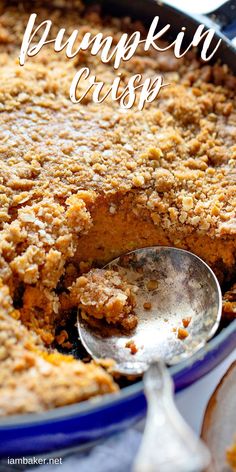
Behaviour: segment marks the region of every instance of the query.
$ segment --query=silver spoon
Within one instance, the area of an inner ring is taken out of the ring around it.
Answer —
[[[172,365],[190,357],[203,346],[214,334],[218,327],[221,315],[221,290],[214,273],[200,258],[185,250],[165,247],[150,247],[137,250],[121,256],[109,263],[105,268],[116,270],[130,283],[137,286],[135,313],[138,318],[138,324],[133,334],[127,335],[118,330],[105,337],[102,332],[88,325],[79,315],[78,320],[79,339],[94,359],[111,358],[115,361],[115,371],[128,375],[138,375],[148,371],[144,377],[145,391],[148,403],[147,422],[141,447],[135,467],[138,472],[173,472],[173,463],[176,471],[186,472],[203,470],[210,458],[205,447],[184,422],[174,406],[173,393],[169,373],[164,364]],[[158,444],[162,443],[160,433],[164,439],[165,449],[164,457],[156,447],[151,453],[150,437],[158,437]],[[187,319],[188,326],[186,339],[180,339]],[[137,351],[134,356],[127,346],[131,340]],[[178,461],[181,457],[181,468],[177,468]],[[195,463],[192,456],[188,451],[194,451]],[[148,302],[149,310],[144,308]]]

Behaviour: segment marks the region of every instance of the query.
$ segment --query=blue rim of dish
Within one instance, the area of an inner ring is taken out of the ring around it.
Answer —
[[[236,320],[234,320],[216,336],[190,358],[174,366],[170,367],[170,372],[175,382],[176,391],[180,391],[198,380],[219,364],[236,346]],[[98,400],[96,399],[91,399],[84,402],[58,408],[41,413],[14,415],[0,421],[0,430],[8,429],[17,426],[23,426],[25,427],[47,422],[55,421],[79,415],[83,415],[101,410],[105,407],[118,404],[127,398],[140,395],[143,395],[143,382],[141,381],[132,385],[125,387],[118,392],[120,393],[106,395]],[[226,345],[228,343],[228,350]]]

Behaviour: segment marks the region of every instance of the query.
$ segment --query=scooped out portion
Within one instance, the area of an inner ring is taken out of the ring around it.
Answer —
[[[0,358],[1,362],[0,385],[0,416],[24,413],[42,412],[51,408],[59,407],[86,400],[92,397],[116,392],[119,388],[108,373],[101,367],[94,362],[87,364],[68,355],[64,355],[52,349],[49,353],[40,339],[33,331],[29,331],[19,320],[19,312],[13,309],[8,286],[2,284],[0,279]]]
[[[95,320],[102,320],[111,325],[118,325],[128,331],[133,330],[136,326],[138,321],[134,311],[136,303],[135,294],[137,287],[128,283],[118,272],[112,270],[98,269],[93,269],[85,275],[79,277],[71,288],[71,296],[73,304],[77,305],[81,312],[82,317],[91,324]]]

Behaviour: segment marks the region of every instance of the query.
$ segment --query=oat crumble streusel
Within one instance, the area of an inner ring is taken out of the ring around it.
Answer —
[[[185,248],[199,255],[214,269],[220,280],[230,279],[235,271],[236,239],[236,116],[235,79],[226,66],[199,64],[193,52],[184,59],[176,60],[170,51],[157,55],[152,49],[146,54],[140,48],[130,61],[123,64],[120,70],[125,83],[134,72],[149,76],[160,71],[172,85],[162,90],[158,100],[146,106],[141,113],[134,109],[122,114],[113,101],[97,106],[88,96],[83,104],[73,105],[69,99],[69,85],[78,68],[88,65],[105,83],[110,83],[115,75],[111,64],[102,64],[99,59],[84,52],[73,60],[66,61],[63,54],[53,54],[48,46],[21,68],[18,63],[19,49],[29,14],[25,8],[10,5],[6,2],[0,5],[0,157],[0,262],[1,300],[0,309],[1,335],[0,415],[42,410],[85,399],[96,394],[116,391],[117,387],[108,374],[93,364],[88,365],[59,354],[48,354],[46,346],[51,346],[55,338],[55,328],[70,312],[72,305],[68,291],[86,264],[102,264],[122,253],[142,246],[167,245]],[[127,19],[102,19],[97,10],[77,8],[73,15],[59,9],[50,10],[35,4],[34,8],[39,22],[50,18],[53,22],[53,32],[65,25],[68,32],[79,26],[81,36],[88,30],[95,34],[102,29],[118,38],[121,30],[143,29],[142,25]]]
[[[103,320],[109,325],[117,325],[122,327],[128,331],[133,330],[136,326],[138,321],[134,311],[135,305],[135,287],[130,285],[117,271],[102,269],[92,269],[88,274],[80,276],[72,286],[70,294],[72,305],[78,306],[81,311],[82,318],[88,321],[88,322],[95,319],[99,320]]]

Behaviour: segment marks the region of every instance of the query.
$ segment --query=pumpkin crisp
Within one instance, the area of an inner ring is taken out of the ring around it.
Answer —
[[[236,284],[234,284],[231,289],[224,294],[223,299],[223,313],[225,318],[232,319],[236,318]]]
[[[226,66],[201,64],[192,52],[183,59],[176,60],[171,51],[159,54],[152,50],[145,52],[140,47],[132,59],[122,64],[120,69],[123,85],[134,72],[149,77],[161,72],[170,85],[162,90],[157,100],[145,106],[142,112],[132,109],[124,113],[109,98],[101,105],[94,104],[88,95],[82,104],[73,105],[69,98],[70,83],[80,67],[90,67],[99,80],[111,83],[115,77],[112,63],[102,64],[99,57],[93,57],[87,52],[82,52],[72,60],[67,60],[63,53],[55,54],[48,44],[33,58],[28,58],[24,67],[19,66],[18,56],[26,24],[32,9],[32,2],[12,6],[10,2],[2,2],[0,8],[0,157],[0,218],[1,340],[0,415],[52,408],[116,390],[116,385],[106,372],[93,364],[85,364],[70,357],[46,352],[54,346],[56,328],[72,315],[73,302],[70,296],[70,288],[81,273],[92,265],[100,266],[122,253],[144,246],[167,245],[187,249],[203,258],[213,269],[221,281],[231,279],[235,270],[236,234],[236,116],[235,79]],[[144,30],[143,26],[128,19],[101,18],[98,8],[86,9],[78,3],[72,15],[66,8],[46,8],[38,3],[33,3],[38,24],[46,19],[53,20],[52,35],[62,26],[70,34],[76,27],[82,37],[87,30],[95,34],[102,30],[118,39],[123,31]]]

